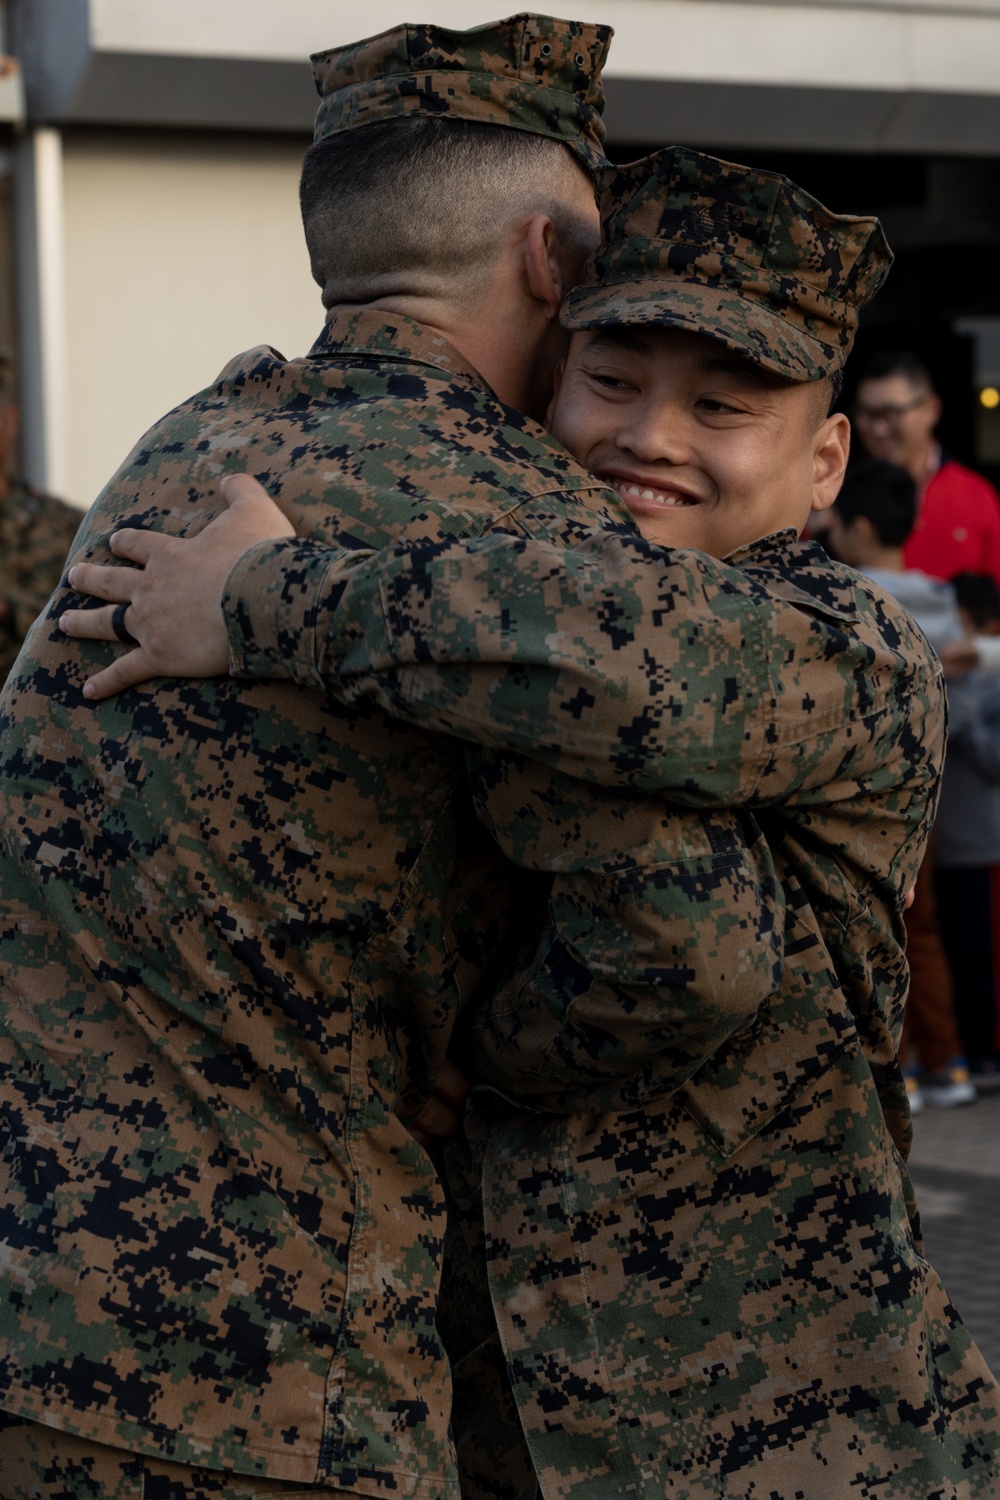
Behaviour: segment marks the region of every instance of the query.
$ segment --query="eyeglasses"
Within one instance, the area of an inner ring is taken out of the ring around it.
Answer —
[[[922,395],[903,405],[889,405],[878,407],[854,406],[853,413],[856,421],[861,424],[870,426],[879,425],[897,426],[906,414],[927,403],[930,398],[928,395]]]

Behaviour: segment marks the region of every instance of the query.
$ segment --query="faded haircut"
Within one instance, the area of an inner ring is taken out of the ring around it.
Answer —
[[[511,230],[538,213],[548,214],[555,224],[563,254],[580,265],[595,248],[593,225],[568,203],[568,183],[585,169],[563,143],[513,128],[463,121],[418,118],[382,122],[322,139],[306,152],[300,184],[300,203],[313,276],[322,289],[324,305],[369,301],[394,294],[447,294],[451,299],[471,299],[487,276]]]
[[[844,377],[843,368],[838,368],[820,382],[821,392],[818,401],[818,426],[836,410],[843,391]]]

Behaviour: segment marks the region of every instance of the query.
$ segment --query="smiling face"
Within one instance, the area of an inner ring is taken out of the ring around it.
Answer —
[[[661,545],[694,548],[719,557],[785,526],[801,531],[810,512],[832,505],[843,477],[849,445],[849,424],[844,416],[825,416],[829,382],[795,384],[770,375],[703,335],[657,327],[618,327],[574,333],[548,415],[552,434],[588,469],[618,491],[645,537]]]

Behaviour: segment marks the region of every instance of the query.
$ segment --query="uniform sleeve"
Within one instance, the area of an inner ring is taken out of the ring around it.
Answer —
[[[926,651],[900,640],[898,618],[882,631],[859,632],[842,616],[775,596],[741,571],[694,552],[667,551],[616,533],[590,534],[574,548],[508,534],[367,553],[337,553],[320,543],[267,543],[244,555],[228,578],[226,606],[233,672],[242,677],[292,676],[349,702],[365,698],[414,723],[494,748],[521,751],[586,781],[650,790],[693,808],[809,803],[854,797],[860,779],[874,793],[897,786],[903,754],[920,760],[918,735],[941,736],[940,676]]]
[[[521,1104],[547,1111],[623,1108],[665,1097],[681,1087],[734,1033],[748,1027],[781,983],[783,919],[778,911],[782,896],[768,847],[752,818],[729,812],[682,812],[655,798],[625,798],[610,789],[587,787],[535,762],[474,749],[470,754],[470,779],[479,814],[506,855],[520,867],[553,875],[546,923],[536,949],[508,981],[491,991],[467,1028],[465,1060],[470,1071]]]
[[[724,806],[746,798],[759,777],[763,756],[765,708],[772,696],[758,613],[747,596],[732,588],[704,589],[704,571],[698,563],[677,566],[661,585],[626,540],[615,537],[616,549],[604,549],[605,537],[579,550],[503,534],[476,541],[344,554],[313,543],[266,544],[240,560],[226,584],[231,663],[236,676],[290,675],[349,702],[367,698],[408,721],[489,746],[528,753],[584,780],[613,784],[625,781],[659,792],[689,781],[692,795]],[[650,656],[635,639],[647,616],[657,624],[657,657]],[[673,773],[663,785],[662,769],[651,770],[669,726]]]

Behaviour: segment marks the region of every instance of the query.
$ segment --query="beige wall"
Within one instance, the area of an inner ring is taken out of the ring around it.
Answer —
[[[232,354],[266,342],[289,355],[306,352],[322,323],[318,289],[311,279],[297,209],[297,175],[305,142],[89,134],[64,136],[64,214],[66,259],[67,497],[86,506],[147,427],[180,400],[209,383]]]
[[[297,170],[306,138],[66,128],[55,125],[38,132],[46,256],[28,247],[45,272],[37,297],[23,273],[22,304],[38,303],[39,334],[22,310],[22,367],[24,378],[28,474],[87,505],[148,424],[209,380],[234,352],[267,341],[289,354],[305,351],[319,327],[322,310],[308,271],[296,204]],[[611,20],[618,29],[609,67],[609,125],[627,142],[694,138],[701,144],[808,147],[996,154],[1000,84],[1000,0],[578,0],[570,14]],[[309,48],[343,42],[413,14],[401,0],[372,0],[365,11],[320,0],[150,0],[90,0],[91,42],[114,58],[161,51],[177,59],[175,85],[183,87],[183,56],[300,60],[303,97],[312,98],[303,59]],[[426,0],[419,14],[455,27],[497,15],[494,0]]]
[[[849,88],[874,77],[880,87],[897,87],[902,80],[919,87],[997,91],[1000,0],[759,0],[578,0],[561,14],[611,23],[617,32],[608,75],[651,78],[710,77],[769,81],[786,75],[807,84],[818,78]],[[366,7],[330,4],[330,0],[296,0],[290,5],[268,0],[168,0],[156,5],[129,0],[90,0],[94,45],[123,51],[297,59],[314,50],[340,45],[414,18],[461,29],[493,20],[505,11],[492,0],[424,0],[415,13],[408,0],[367,0]]]

